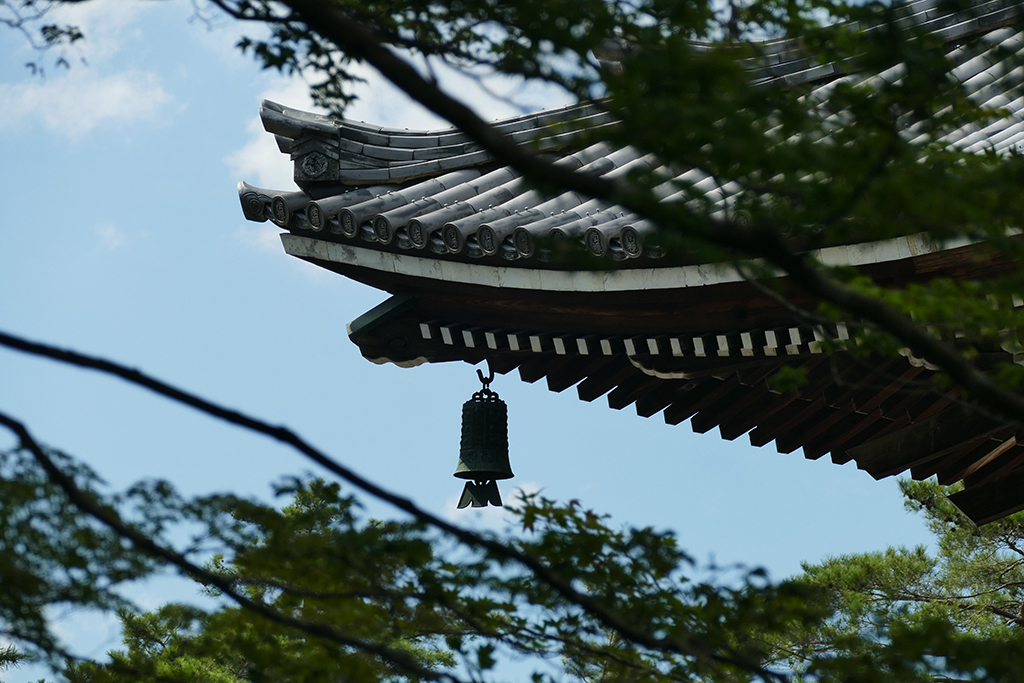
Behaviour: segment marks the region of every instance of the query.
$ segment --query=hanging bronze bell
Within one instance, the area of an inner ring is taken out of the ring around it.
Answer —
[[[489,386],[494,377],[492,371],[486,379],[479,369],[478,375],[484,387],[463,405],[460,455],[454,477],[468,480],[458,504],[459,509],[469,506],[482,507],[489,505],[503,506],[496,481],[514,477],[509,460],[507,428],[507,406]]]

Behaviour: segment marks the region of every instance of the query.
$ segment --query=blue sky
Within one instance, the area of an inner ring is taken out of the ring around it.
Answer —
[[[216,401],[293,429],[356,471],[434,512],[471,525],[501,527],[501,512],[454,511],[462,483],[451,476],[456,463],[461,405],[479,386],[473,366],[451,363],[404,369],[370,364],[347,339],[344,325],[387,296],[284,255],[274,226],[244,221],[234,187],[239,180],[280,190],[290,187],[290,164],[257,121],[261,98],[309,109],[304,82],[261,70],[233,47],[241,28],[212,13],[213,25],[196,20],[192,4],[96,0],[73,14],[89,36],[68,70],[49,68],[41,79],[22,65],[37,58],[12,31],[0,43],[0,330],[123,362]],[[928,541],[922,522],[904,511],[895,480],[876,481],[850,464],[842,467],[750,446],[744,436],[732,443],[653,419],[578,400],[572,388],[558,395],[509,375],[497,378],[493,386],[509,404],[511,459],[516,478],[501,485],[506,501],[518,486],[613,515],[614,522],[673,530],[696,559],[766,567],[775,578],[796,572],[801,561]],[[116,380],[0,349],[0,409],[28,424],[40,440],[84,459],[115,488],[146,478],[168,478],[188,495],[229,490],[266,498],[273,480],[316,468],[282,447],[211,420]],[[444,125],[367,71],[370,82],[350,116],[388,126],[434,129]],[[556,93],[501,84],[513,102],[494,101],[465,79],[449,76],[445,83],[491,118],[562,103]],[[80,623],[69,617],[65,633],[87,654],[99,655],[117,642],[117,627],[108,624],[84,639]],[[181,588],[154,583],[135,594],[149,608],[170,597],[181,599]],[[368,501],[370,514],[389,515],[389,509]]]

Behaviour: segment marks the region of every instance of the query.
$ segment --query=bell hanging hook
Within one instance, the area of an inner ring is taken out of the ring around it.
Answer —
[[[487,377],[484,376],[482,370],[478,369],[476,371],[479,379],[483,385],[483,387],[485,390],[489,389],[489,385],[494,379],[494,373],[493,369],[488,364],[488,369],[489,373]]]

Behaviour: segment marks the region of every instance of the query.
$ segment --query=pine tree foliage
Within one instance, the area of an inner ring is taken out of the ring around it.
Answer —
[[[924,516],[933,535],[933,547],[893,548],[878,552],[835,557],[817,565],[805,565],[800,581],[809,587],[821,589],[829,617],[807,631],[795,631],[776,645],[774,659],[800,670],[822,654],[857,651],[866,656],[874,649],[884,650],[897,635],[924,634],[940,628],[950,639],[950,650],[968,643],[968,649],[992,647],[984,668],[995,663],[995,653],[1020,647],[1024,587],[1024,515],[1019,513],[978,528],[945,498],[950,489],[931,482],[902,481],[901,485],[908,509]],[[937,649],[935,657],[945,654]]]

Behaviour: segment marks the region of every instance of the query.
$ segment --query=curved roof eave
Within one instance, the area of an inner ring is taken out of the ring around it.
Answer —
[[[328,263],[335,263],[394,276],[494,288],[583,293],[646,291],[708,286],[743,281],[743,276],[733,264],[723,263],[609,270],[564,270],[512,267],[454,261],[444,261],[407,254],[389,252],[286,233],[281,234],[284,251],[295,257]],[[976,242],[965,239],[938,244],[922,233],[876,242],[830,247],[811,252],[812,256],[827,265],[855,267],[901,260],[967,246]]]

